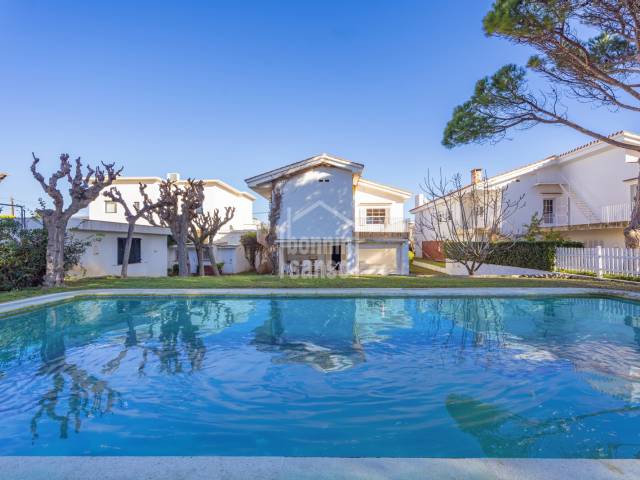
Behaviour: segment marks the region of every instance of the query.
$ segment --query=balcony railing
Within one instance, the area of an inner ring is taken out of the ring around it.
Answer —
[[[362,218],[356,220],[355,227],[355,232],[385,233],[407,233],[409,230],[409,220],[402,218],[388,218],[384,219],[384,223],[380,221],[380,223],[372,223],[379,221],[376,219],[374,220],[370,219]]]
[[[625,203],[621,204],[608,205],[604,206],[603,205],[601,214],[602,222],[606,223],[615,222],[627,221],[630,219],[632,210],[633,207],[631,203]]]

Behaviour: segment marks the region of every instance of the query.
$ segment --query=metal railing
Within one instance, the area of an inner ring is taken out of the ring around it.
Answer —
[[[386,218],[382,221],[377,219],[367,218],[361,218],[356,220],[355,227],[356,232],[392,233],[405,233],[409,231],[409,220],[404,218]]]
[[[630,219],[633,206],[631,203],[625,203],[621,204],[618,204],[602,206],[601,213],[602,222],[607,223],[612,222],[627,221]]]

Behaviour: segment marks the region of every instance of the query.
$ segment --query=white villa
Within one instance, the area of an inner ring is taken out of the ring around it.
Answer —
[[[119,274],[126,235],[126,220],[121,206],[101,195],[89,205],[87,218],[82,221],[75,222],[71,228],[75,235],[86,238],[90,235],[96,240],[86,251],[75,273],[79,275],[97,276]],[[255,197],[249,193],[240,191],[219,179],[204,180],[204,211],[213,211],[216,207],[223,213],[225,207],[235,207],[234,217],[219,233],[215,240],[216,248],[216,261],[223,263],[223,273],[239,273],[250,269],[240,242],[241,235],[248,231],[256,231],[256,224],[253,218],[253,204]],[[132,249],[132,259],[129,266],[129,276],[155,276],[166,275],[168,270],[177,260],[175,247],[167,245],[167,239],[170,234],[168,229],[150,226],[144,219],[137,222]],[[153,200],[159,196],[159,186],[163,179],[156,177],[120,177],[113,182],[129,205],[143,201],[139,192],[139,182],[148,185],[147,192]],[[194,249],[190,247],[189,262],[192,273],[197,272],[197,260]],[[180,184],[186,182],[176,173],[172,173],[167,176]]]
[[[404,203],[410,198],[411,192],[366,180],[361,176],[365,165],[326,154],[322,154],[245,179],[248,187],[269,201],[272,215],[277,213],[276,236],[280,274],[291,273],[317,273],[327,269],[349,274],[409,274],[408,254],[409,240],[408,222],[404,214]]]
[[[600,141],[593,141],[558,155],[553,155],[544,159],[486,179],[490,186],[501,187],[507,186],[507,198],[516,199],[523,195],[525,204],[509,221],[509,225],[501,225],[503,233],[513,235],[522,234],[532,215],[537,212],[542,219],[542,230],[552,230],[560,232],[565,238],[583,242],[585,246],[624,247],[623,230],[630,218],[632,205],[638,190],[638,154]],[[416,256],[428,256],[432,249],[433,239],[417,228],[415,234]],[[421,195],[416,195],[416,207],[410,211],[415,215],[416,225],[424,224],[424,218],[429,207]],[[620,131],[610,136],[615,139],[626,143],[640,144],[640,135],[625,131]],[[479,169],[474,169],[471,177],[478,174]]]

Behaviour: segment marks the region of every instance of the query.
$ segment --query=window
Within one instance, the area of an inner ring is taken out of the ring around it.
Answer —
[[[141,238],[133,238],[129,258],[129,264],[141,263]],[[126,238],[117,238],[117,264],[121,266],[123,262],[125,246],[126,242]]]
[[[133,207],[136,212],[140,210],[140,203],[139,201],[135,201],[134,203],[133,201]]]
[[[117,213],[117,203],[112,201],[105,201],[105,213],[113,214]]]
[[[366,211],[366,224],[370,225],[373,224],[386,224],[386,210],[383,208],[367,208]]]
[[[554,199],[543,199],[543,223],[548,224],[554,224]]]
[[[317,181],[320,183],[327,183],[329,182],[329,178],[322,178]]]

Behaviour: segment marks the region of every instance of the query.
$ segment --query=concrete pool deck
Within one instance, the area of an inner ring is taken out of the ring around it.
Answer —
[[[535,296],[577,296],[590,295],[611,296],[640,301],[640,292],[626,291],[613,289],[548,287],[489,287],[485,288],[350,288],[346,289],[326,288],[230,288],[226,289],[214,288],[115,289],[87,289],[48,294],[0,303],[0,316],[13,312],[84,297],[135,296],[252,296],[256,297],[267,296],[328,296],[357,297],[361,296],[376,297],[414,297],[479,296],[483,297],[502,296],[524,297]]]
[[[305,480],[369,480],[396,479],[400,480],[447,479],[474,479],[564,480],[568,478],[583,478],[593,480],[613,478],[623,480],[640,478],[640,460],[526,459],[466,459],[374,458],[309,458],[287,457],[0,457],[0,479],[7,480],[83,480],[91,478],[106,480],[153,480],[160,479],[183,480],[238,480],[242,479]]]

